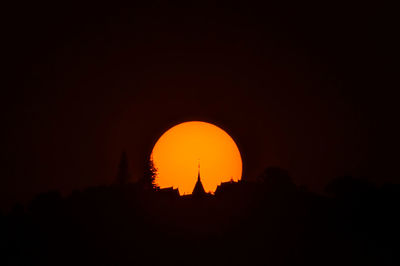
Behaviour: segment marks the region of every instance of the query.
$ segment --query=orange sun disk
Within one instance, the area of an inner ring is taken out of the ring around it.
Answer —
[[[160,188],[173,187],[179,189],[180,194],[191,194],[197,180],[198,166],[200,163],[201,180],[206,192],[214,192],[219,184],[231,180],[237,181],[241,179],[242,171],[242,159],[238,147],[232,138],[222,129],[212,124],[198,121],[191,121],[176,125],[168,130],[159,138],[154,147],[151,155],[154,165],[157,170],[157,175],[155,181]]]

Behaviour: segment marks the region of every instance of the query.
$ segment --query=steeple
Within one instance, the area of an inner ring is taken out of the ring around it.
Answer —
[[[197,181],[200,182],[201,182],[200,177],[200,161],[198,164],[198,177]]]
[[[198,165],[198,176],[197,181],[193,190],[192,195],[196,197],[197,196],[202,196],[206,195],[206,193],[202,184],[200,174],[200,162]]]

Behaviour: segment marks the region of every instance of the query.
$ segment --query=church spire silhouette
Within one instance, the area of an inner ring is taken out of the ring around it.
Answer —
[[[200,181],[201,183],[200,176],[200,162],[198,162],[198,181],[197,179],[198,183]]]
[[[200,163],[199,161],[198,168],[198,176],[197,181],[193,190],[192,195],[195,196],[202,196],[206,195],[206,193],[203,186],[201,181],[200,170]]]

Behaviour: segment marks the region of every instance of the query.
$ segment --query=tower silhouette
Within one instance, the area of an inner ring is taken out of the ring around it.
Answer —
[[[207,193],[205,191],[201,181],[200,172],[200,164],[199,162],[198,169],[198,176],[197,181],[193,190],[192,194],[194,197],[198,197],[205,196]]]

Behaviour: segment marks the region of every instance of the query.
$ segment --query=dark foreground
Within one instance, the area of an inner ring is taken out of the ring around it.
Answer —
[[[15,207],[10,213],[0,215],[1,254],[0,265],[236,265],[399,265],[399,217],[400,189],[398,185],[373,186],[363,181],[350,178],[338,179],[327,188],[332,197],[319,196],[297,187],[287,180],[269,177],[258,183],[242,183],[225,184],[215,195],[196,198],[178,197],[174,192],[145,190],[136,184],[91,188],[81,192],[75,192],[63,199],[56,191],[37,196],[27,208]]]

